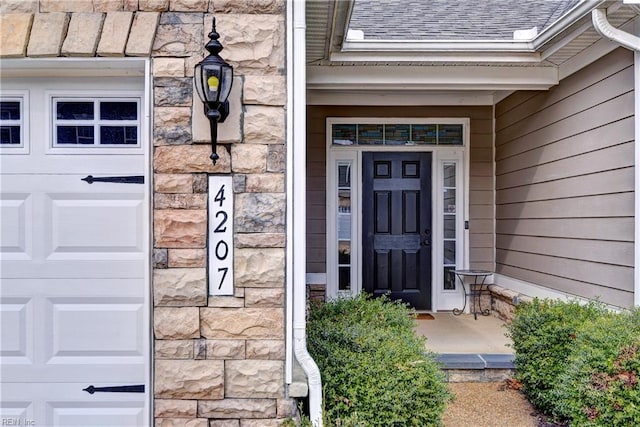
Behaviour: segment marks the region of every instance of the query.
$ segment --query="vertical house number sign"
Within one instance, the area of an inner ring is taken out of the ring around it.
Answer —
[[[209,295],[234,295],[233,278],[233,190],[231,176],[217,176],[211,175],[209,179],[208,187],[209,193],[208,207],[209,247],[208,259],[209,275]]]

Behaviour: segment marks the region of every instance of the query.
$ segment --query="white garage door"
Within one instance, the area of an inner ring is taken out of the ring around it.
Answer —
[[[0,247],[0,304],[1,420],[17,425],[58,426],[138,426],[148,424],[147,392],[137,393],[147,386],[149,354],[147,276],[148,230],[146,185],[137,183],[145,176],[145,144],[143,81],[137,78],[85,79],[14,79],[2,81],[2,101],[0,147]],[[98,180],[90,184],[83,179],[90,175]],[[139,386],[133,389],[120,386]]]

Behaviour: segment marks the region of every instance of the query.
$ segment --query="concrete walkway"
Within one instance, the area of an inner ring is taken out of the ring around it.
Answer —
[[[427,349],[436,353],[477,354],[513,354],[513,348],[506,346],[512,342],[504,335],[507,331],[502,320],[492,316],[479,316],[476,321],[472,315],[464,314],[457,317],[451,313],[432,313],[434,320],[416,319],[416,331],[427,338]]]

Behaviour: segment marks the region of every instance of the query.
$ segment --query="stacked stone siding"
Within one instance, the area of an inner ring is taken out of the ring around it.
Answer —
[[[286,397],[284,373],[285,345],[285,112],[286,97],[284,0],[0,0],[2,33],[0,52],[1,58],[77,56],[151,57],[153,89],[152,111],[153,179],[153,257],[154,417],[156,426],[225,427],[278,426],[296,411],[294,402]],[[207,289],[207,185],[209,173],[232,175],[235,201],[235,295],[209,297]],[[234,85],[230,98],[231,112],[225,123],[219,126],[219,159],[215,167],[210,160],[209,125],[192,85],[193,67],[207,54],[204,48],[214,15],[224,48],[220,55],[234,67]]]

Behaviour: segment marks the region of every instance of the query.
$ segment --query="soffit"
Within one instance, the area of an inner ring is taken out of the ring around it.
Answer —
[[[586,29],[579,35],[560,48],[554,53],[545,58],[550,63],[556,65],[560,65],[574,57],[578,54],[602,39],[590,22],[586,25]],[[624,5],[613,10],[609,7],[608,18],[609,22],[615,27],[619,28],[629,26],[632,21],[639,19],[639,15],[637,9],[628,5]]]

